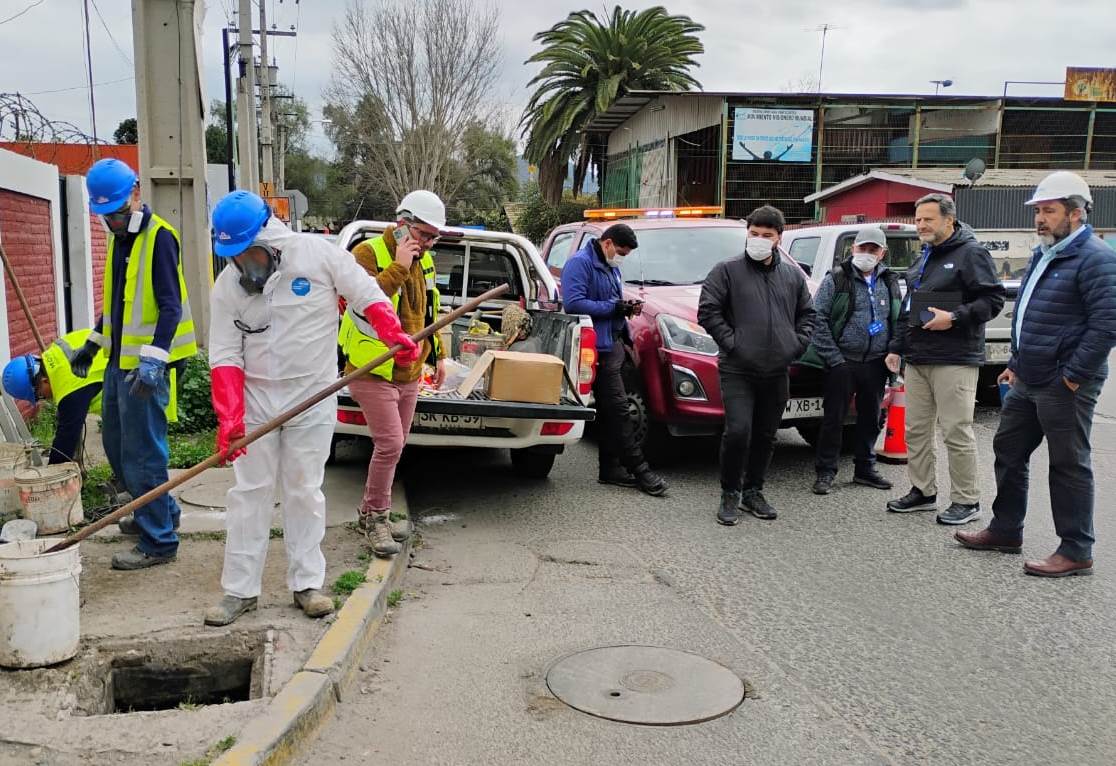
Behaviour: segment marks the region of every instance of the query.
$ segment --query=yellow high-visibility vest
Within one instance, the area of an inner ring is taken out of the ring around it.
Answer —
[[[87,377],[83,378],[76,376],[72,371],[70,361],[75,353],[81,349],[91,332],[88,328],[66,334],[59,338],[42,353],[43,369],[50,383],[52,392],[52,401],[57,405],[67,396],[87,386],[103,384],[109,356],[103,350],[95,355]],[[92,401],[89,411],[95,413],[100,411],[102,395],[98,394]]]
[[[159,312],[152,284],[154,250],[157,234],[161,228],[170,231],[181,248],[181,241],[177,231],[157,215],[152,214],[145,230],[134,238],[127,263],[124,289],[121,343],[119,358],[119,369],[130,370],[138,367],[141,347],[153,343]],[[168,364],[195,355],[197,350],[194,326],[190,309],[185,279],[180,256],[177,266],[182,308],[182,314],[170,346]],[[111,342],[113,334],[112,322],[113,272],[116,267],[115,260],[114,236],[109,234],[107,244],[108,252],[103,283],[103,317],[102,334]]]
[[[361,331],[350,315],[351,307],[343,315],[337,342],[351,365],[359,368],[387,351],[387,345],[377,338]],[[427,296],[426,325],[432,324],[440,309],[440,294],[436,286],[435,269],[432,254],[427,250],[418,257],[425,282]],[[394,262],[382,235],[370,241],[376,257],[377,269],[382,272]],[[372,370],[372,374],[391,381],[393,377],[394,359],[390,359]],[[441,340],[435,334],[431,339],[434,356],[440,356]],[[401,289],[391,297],[393,309],[398,312]]]

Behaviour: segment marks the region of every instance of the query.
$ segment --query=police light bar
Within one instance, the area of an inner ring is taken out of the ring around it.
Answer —
[[[691,218],[715,216],[723,215],[723,208],[719,206],[692,206],[690,207],[664,208],[615,208],[589,209],[584,212],[584,219],[602,221],[626,218],[665,219],[676,218]]]

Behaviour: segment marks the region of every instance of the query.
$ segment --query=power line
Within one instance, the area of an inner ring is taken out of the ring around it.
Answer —
[[[45,2],[45,0],[37,0],[23,10],[7,18],[0,20],[0,25],[14,20],[20,17],[36,7],[37,7]]]
[[[85,90],[89,87],[88,83],[83,85],[65,88],[47,90],[25,93],[22,95],[35,95],[52,94],[65,92],[69,92],[77,90]],[[97,87],[135,80],[134,75],[118,79],[94,83],[93,86]]]
[[[134,65],[132,60],[119,44],[117,42],[110,29],[104,19],[96,3],[96,0],[91,0],[95,11],[105,30],[108,35],[111,42],[116,49],[129,65]]]
[[[88,10],[88,0],[84,0],[82,4],[82,18],[84,30],[83,44],[86,60],[86,67],[88,86],[92,133],[95,144],[97,140],[97,133],[92,63],[91,56],[90,27],[90,22]]]
[[[297,33],[301,32],[300,22],[301,10],[301,6],[299,0],[295,0],[297,10],[295,27],[296,35],[294,39],[295,45],[292,67],[292,83],[291,87],[292,93],[295,92],[295,88],[297,81],[297,69],[299,36]]]

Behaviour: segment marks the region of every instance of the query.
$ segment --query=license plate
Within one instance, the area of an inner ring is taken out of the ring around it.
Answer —
[[[1010,343],[1004,342],[990,342],[986,344],[986,362],[991,363],[1006,363],[1010,361],[1011,351]]]
[[[823,399],[819,397],[811,398],[798,398],[788,400],[784,414],[784,419],[788,420],[794,419],[820,417],[823,413]]]
[[[484,430],[484,419],[479,416],[457,415],[433,413],[416,413],[413,422],[413,428],[428,430]]]

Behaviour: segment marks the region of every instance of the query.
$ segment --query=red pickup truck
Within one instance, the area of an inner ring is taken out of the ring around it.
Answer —
[[[643,314],[629,320],[635,346],[624,372],[630,411],[638,435],[650,455],[662,454],[670,436],[695,436],[719,434],[723,424],[723,409],[717,371],[717,344],[695,321],[702,282],[715,264],[743,253],[748,229],[743,221],[705,217],[713,211],[699,207],[673,210],[588,211],[586,221],[559,226],[549,234],[541,253],[551,273],[560,281],[563,264],[590,239],[598,237],[610,224],[621,218],[636,231],[640,246],[624,262],[621,270],[625,285],[625,298],[644,300]],[[813,444],[821,424],[823,393],[822,371],[794,364],[790,369],[790,399],[784,412],[783,427],[795,427],[807,441]],[[811,291],[815,291],[818,283],[810,280]]]

